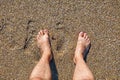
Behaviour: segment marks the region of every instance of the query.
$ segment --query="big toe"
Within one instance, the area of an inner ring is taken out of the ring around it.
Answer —
[[[83,37],[84,36],[84,32],[80,32],[79,35],[79,37]]]
[[[44,31],[45,36],[46,35],[48,35],[48,30],[46,28]]]

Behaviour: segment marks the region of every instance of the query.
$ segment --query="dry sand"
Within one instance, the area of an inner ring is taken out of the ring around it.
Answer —
[[[120,80],[120,0],[0,0],[0,80],[28,80],[28,78],[32,70],[38,61],[40,57],[38,51],[39,53],[39,51],[36,45],[36,40],[35,40],[37,32],[41,29],[47,28],[49,30],[50,34],[51,42],[56,66],[58,73],[58,79],[61,80],[71,80],[72,78],[75,65],[73,63],[73,56],[76,44],[78,33],[81,31],[87,32],[92,42],[92,47],[89,54],[87,59],[87,63],[92,71],[94,75],[96,80]]]

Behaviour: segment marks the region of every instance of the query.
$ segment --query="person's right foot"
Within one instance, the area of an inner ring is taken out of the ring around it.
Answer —
[[[76,64],[76,60],[81,59],[81,58],[84,59],[84,55],[85,51],[90,45],[90,41],[86,33],[82,32],[80,32],[78,38],[77,44],[74,56],[74,59],[73,59]]]
[[[46,57],[47,59],[51,59],[51,55],[52,57],[51,52],[51,48],[49,40],[48,30],[44,29],[46,30],[40,30],[38,33],[37,37],[37,41],[38,49],[39,47],[42,53],[42,56]]]

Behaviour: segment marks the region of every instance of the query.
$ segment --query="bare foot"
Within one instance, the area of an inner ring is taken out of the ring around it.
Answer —
[[[85,51],[87,48],[88,47],[90,46],[90,41],[86,33],[82,32],[80,32],[78,38],[77,44],[75,52],[74,59],[73,59],[76,64],[76,60],[78,59],[82,59],[80,58],[84,59],[84,55]]]
[[[42,53],[43,53],[42,56],[47,57],[49,60],[51,57],[51,48],[49,40],[49,37],[48,30],[44,29],[46,30],[40,30],[38,33],[37,37],[37,41],[38,49],[39,47]]]

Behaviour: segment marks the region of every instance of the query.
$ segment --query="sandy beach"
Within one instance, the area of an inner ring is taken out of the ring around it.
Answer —
[[[81,31],[87,32],[89,36],[92,44],[90,52],[88,55],[87,60],[87,65],[89,66],[95,77],[95,80],[120,80],[120,0],[0,0],[0,80],[28,80],[31,72],[34,67],[37,63],[41,56],[39,53],[39,49],[37,48],[36,41],[36,36],[39,30],[42,29],[48,29],[50,34],[50,40],[52,45],[52,49],[54,56],[54,65],[52,68],[53,70],[53,75],[58,77],[58,80],[70,80],[72,79],[75,66],[73,62],[73,58],[77,40],[78,34]],[[56,67],[56,71],[54,71],[55,69],[54,68]]]

